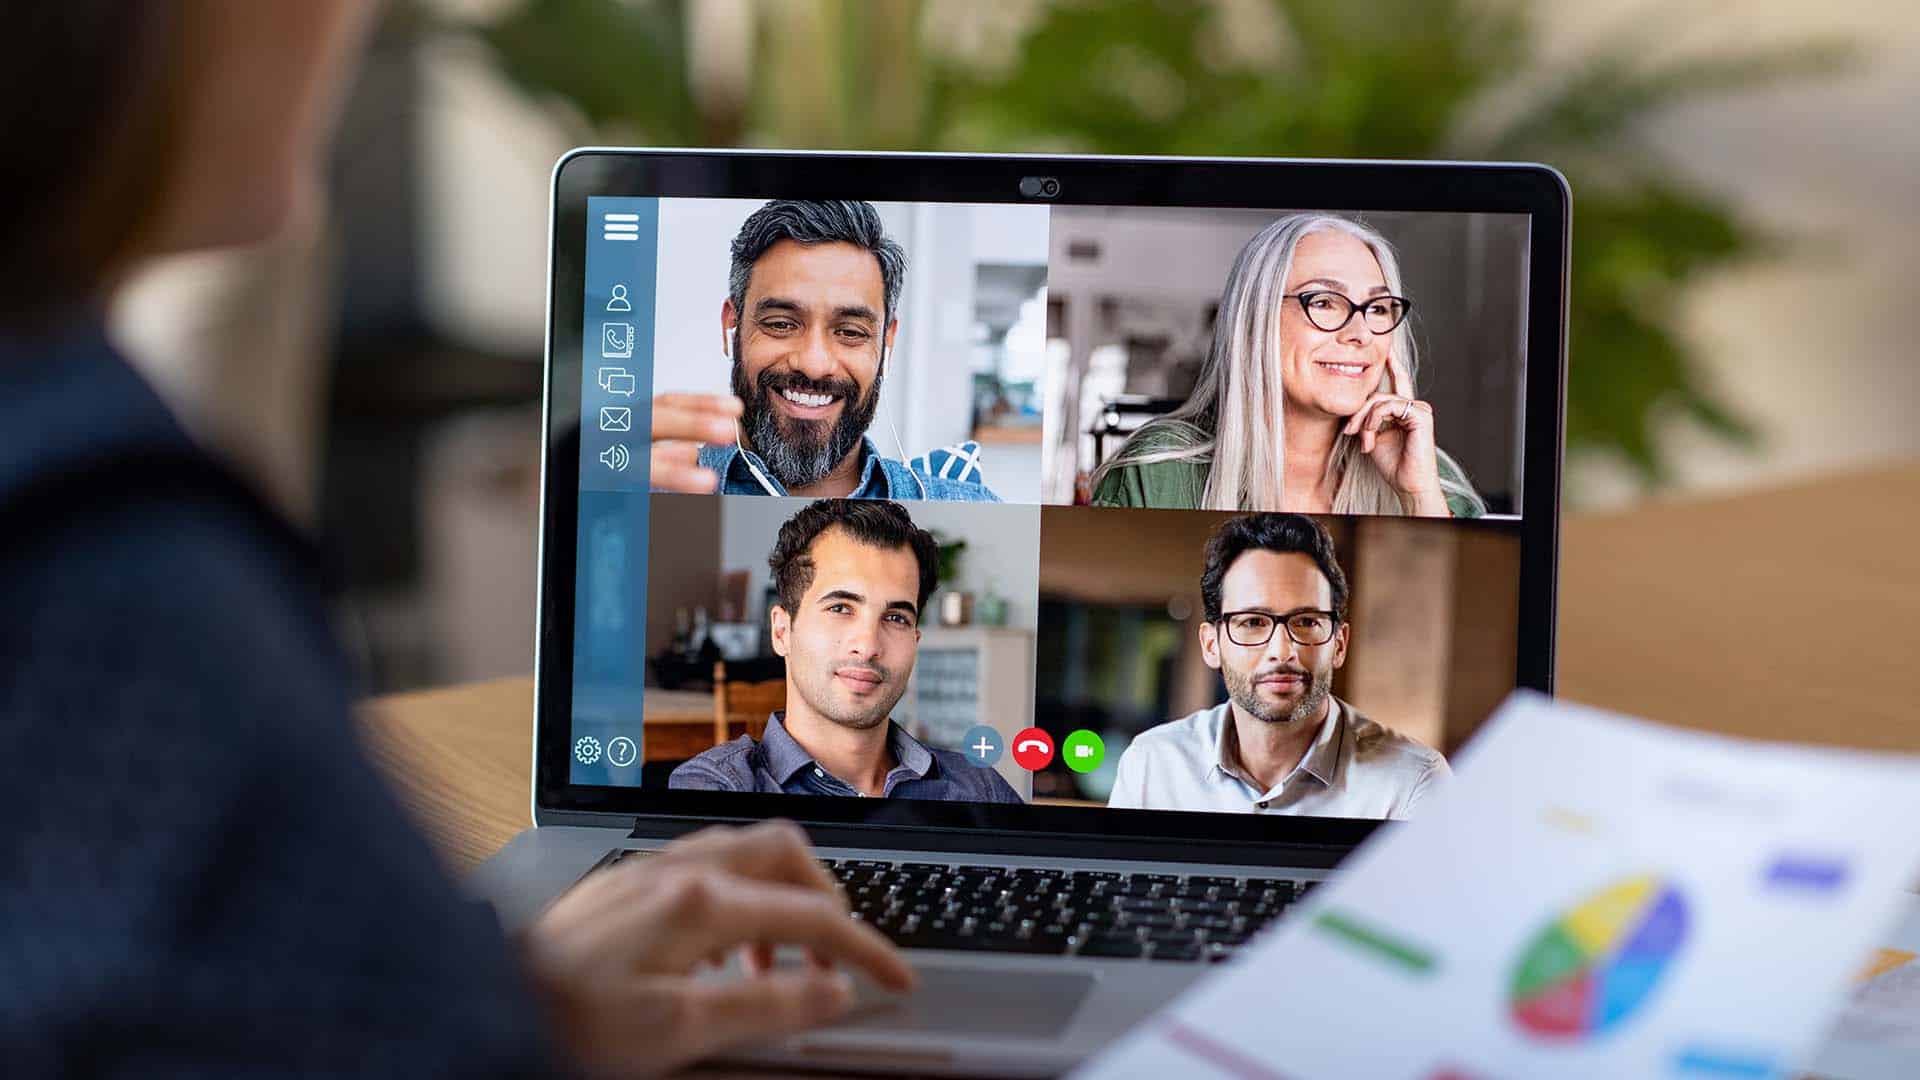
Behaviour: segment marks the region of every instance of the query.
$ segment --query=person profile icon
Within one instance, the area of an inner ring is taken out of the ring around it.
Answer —
[[[622,283],[617,283],[612,286],[612,295],[605,309],[610,312],[630,312],[632,308],[628,296],[628,287]]]

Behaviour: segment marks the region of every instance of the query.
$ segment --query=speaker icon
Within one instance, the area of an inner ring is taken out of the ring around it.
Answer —
[[[598,456],[600,462],[616,473],[624,472],[630,463],[630,454],[628,448],[622,443],[616,443],[601,452]]]

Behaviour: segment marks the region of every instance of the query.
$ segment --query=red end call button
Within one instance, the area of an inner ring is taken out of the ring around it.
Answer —
[[[1041,771],[1052,761],[1055,751],[1054,744],[1048,733],[1037,727],[1030,727],[1019,732],[1013,740],[1011,752],[1015,761],[1020,767],[1029,771]]]

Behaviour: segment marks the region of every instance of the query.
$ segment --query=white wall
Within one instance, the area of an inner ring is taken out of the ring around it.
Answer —
[[[969,366],[975,266],[970,219],[978,208],[952,205],[916,204],[906,208],[912,222],[899,238],[907,251],[909,268],[903,292],[900,327],[889,377],[890,402],[898,409],[901,439],[907,440],[909,454],[917,454],[923,446],[951,445],[966,439],[971,431],[971,377]],[[1045,264],[1045,249],[1040,247],[1035,261]],[[885,446],[887,439],[876,430],[876,440]]]
[[[1037,624],[1038,566],[1042,510],[1036,505],[982,506],[978,504],[930,503],[910,505],[909,509],[918,524],[946,538],[964,538],[968,545],[961,557],[958,579],[944,585],[972,592],[978,597],[990,587],[1008,602],[1007,625],[1032,630]]]
[[[1163,211],[1066,206],[1055,217],[1050,244],[1052,251],[1048,286],[1051,296],[1075,300],[1107,295],[1153,295],[1170,301],[1217,302],[1231,263],[1252,236],[1280,215],[1276,210],[1171,209]],[[1099,259],[1083,261],[1071,258],[1067,248],[1078,241],[1099,244]]]
[[[654,319],[654,392],[729,393],[730,362],[723,352],[721,307],[727,295],[730,242],[746,217],[762,204],[761,200],[702,199],[662,199],[660,203]]]

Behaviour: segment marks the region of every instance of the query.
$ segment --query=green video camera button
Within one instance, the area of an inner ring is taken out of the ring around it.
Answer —
[[[1104,759],[1104,745],[1100,736],[1090,730],[1080,729],[1069,734],[1062,743],[1061,758],[1071,770],[1081,773],[1087,773],[1099,768]]]

